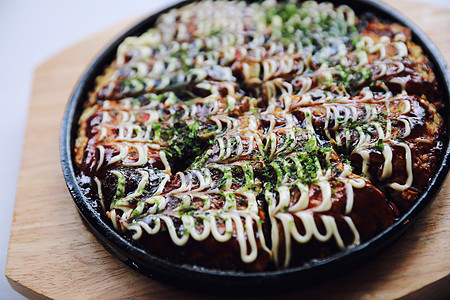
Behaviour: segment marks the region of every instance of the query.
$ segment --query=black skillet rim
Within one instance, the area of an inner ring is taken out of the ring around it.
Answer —
[[[241,291],[279,291],[308,285],[337,276],[352,269],[377,255],[402,236],[420,214],[434,199],[442,186],[450,167],[449,123],[450,109],[450,73],[443,57],[436,46],[419,28],[403,15],[384,4],[371,0],[335,0],[330,2],[337,4],[348,4],[359,15],[364,12],[370,12],[382,19],[399,23],[411,29],[414,42],[420,45],[429,58],[439,84],[444,104],[440,112],[446,124],[446,137],[444,142],[442,162],[428,188],[413,207],[393,225],[367,242],[308,265],[285,270],[250,273],[206,269],[195,266],[175,264],[153,256],[132,245],[111,229],[87,202],[76,182],[73,157],[73,148],[78,128],[77,121],[81,113],[88,92],[93,88],[95,79],[114,58],[118,46],[128,36],[139,35],[152,26],[158,17],[171,9],[183,6],[193,1],[183,1],[167,8],[146,18],[117,38],[103,50],[87,69],[77,84],[66,108],[60,132],[60,154],[62,168],[67,187],[85,224],[105,248],[123,262],[135,270],[159,280],[189,289],[201,287],[210,291],[220,287],[220,292],[231,293]]]

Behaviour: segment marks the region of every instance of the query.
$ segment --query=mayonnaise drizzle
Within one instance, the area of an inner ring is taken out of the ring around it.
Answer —
[[[379,180],[394,190],[403,191],[413,184],[413,159],[409,143],[397,141],[393,135],[393,119],[401,124],[403,140],[411,135],[413,126],[407,114],[411,112],[411,102],[405,96],[406,82],[402,76],[390,81],[401,86],[403,93],[393,97],[382,78],[388,74],[401,74],[406,69],[402,61],[409,53],[406,37],[399,33],[394,38],[361,36],[354,49],[350,49],[351,41],[344,42],[341,36],[320,36],[325,31],[321,26],[315,34],[324,39],[321,47],[283,39],[283,30],[291,30],[289,23],[317,26],[316,21],[328,15],[348,30],[358,22],[355,13],[347,6],[334,7],[329,3],[304,2],[300,8],[306,14],[295,14],[287,21],[276,15],[266,20],[267,10],[276,6],[272,0],[259,5],[247,5],[243,2],[204,1],[162,14],[154,27],[139,37],[127,37],[117,50],[116,68],[102,86],[102,93],[109,99],[121,86],[120,100],[107,100],[85,110],[81,118],[85,121],[96,113],[100,121],[92,128],[97,130],[91,169],[99,173],[118,164],[131,169],[141,176],[135,190],[125,195],[126,175],[119,170],[109,171],[118,178],[116,193],[110,207],[105,209],[101,177],[94,178],[98,198],[116,230],[133,232],[132,239],[140,239],[143,233],[154,235],[166,229],[174,245],[183,246],[191,239],[202,242],[210,236],[220,243],[236,239],[243,263],[255,262],[260,248],[269,254],[280,268],[289,268],[294,243],[307,243],[313,239],[322,242],[334,241],[340,249],[360,244],[360,235],[350,215],[355,204],[355,189],[364,189],[369,182],[353,174],[352,167],[340,161],[340,173],[336,174],[313,154],[319,152],[324,141],[349,149],[362,159],[362,173],[368,180],[372,177],[370,168],[374,153],[383,157]],[[189,168],[178,172],[166,151],[170,144],[161,132],[174,122],[199,123],[210,128],[203,136],[212,136],[211,144]],[[386,92],[383,98],[368,87],[360,88],[360,95],[355,98],[339,78],[338,65],[372,71],[371,79]],[[345,211],[342,217],[353,236],[351,244],[344,244],[336,217],[329,215],[334,203],[333,190],[338,182],[344,191]],[[404,151],[406,180],[398,183],[392,178],[394,154],[400,147]],[[265,240],[259,197],[263,197],[268,206],[268,221],[271,225],[271,244]],[[256,168],[262,166],[276,172],[276,183],[269,184],[256,177]],[[313,180],[307,183],[302,179],[308,171],[300,155],[312,156]],[[144,194],[151,180],[148,167],[158,174],[159,182],[152,195]],[[335,164],[337,153],[329,152],[322,155],[327,164]],[[193,99],[178,99],[177,89],[191,92]],[[242,182],[236,184],[232,168],[237,168],[243,173]],[[313,205],[310,194],[314,191],[321,196]],[[243,91],[250,95],[246,106],[241,95]],[[316,223],[319,218],[325,231],[320,232]],[[199,91],[208,96],[198,97],[191,91]],[[280,254],[280,237],[286,244]],[[285,170],[296,166],[295,175]],[[318,126],[316,117],[323,117],[323,122]],[[148,103],[139,98],[132,95],[142,95]],[[212,179],[218,171],[220,179]],[[312,150],[306,152],[305,142]],[[124,82],[122,73],[129,74]],[[325,135],[318,139],[319,130]],[[415,138],[423,143],[427,139]],[[356,61],[351,63],[351,54]]]

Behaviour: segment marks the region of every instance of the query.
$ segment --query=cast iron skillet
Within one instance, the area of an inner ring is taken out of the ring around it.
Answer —
[[[158,17],[171,9],[183,6],[192,1],[184,1],[151,16],[134,26],[108,46],[92,63],[76,86],[65,112],[60,135],[60,151],[62,167],[67,186],[84,222],[105,248],[130,267],[156,279],[187,288],[201,287],[201,290],[208,289],[222,292],[259,292],[285,290],[313,284],[338,275],[372,258],[401,237],[424,209],[437,196],[450,167],[449,127],[450,103],[450,74],[444,59],[437,48],[421,30],[405,17],[389,7],[372,0],[333,0],[334,4],[346,4],[353,8],[357,15],[369,12],[381,19],[396,22],[410,28],[413,35],[413,41],[421,46],[429,58],[439,84],[443,100],[443,106],[440,112],[444,119],[446,128],[442,162],[428,188],[413,207],[393,225],[372,239],[358,246],[333,255],[305,266],[285,270],[253,273],[214,270],[188,265],[175,264],[153,256],[132,245],[107,226],[95,211],[87,202],[76,182],[74,156],[73,150],[78,128],[77,122],[80,116],[89,91],[93,90],[96,77],[102,74],[104,70],[114,59],[119,44],[128,36],[140,35],[153,25]]]

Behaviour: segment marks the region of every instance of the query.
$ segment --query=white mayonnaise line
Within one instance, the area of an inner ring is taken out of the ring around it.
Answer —
[[[354,151],[354,152],[359,154],[362,158],[363,159],[362,172],[366,178],[370,179],[371,177],[371,176],[368,170],[370,163],[370,152],[367,150],[361,150],[358,152]]]
[[[198,170],[193,170],[192,173],[194,173],[196,176],[199,182],[199,187],[196,189],[191,189],[192,192],[194,192],[202,190],[207,186],[205,180],[205,178],[202,173]]]
[[[235,193],[241,195],[247,198],[247,205],[248,205],[247,209],[243,210],[241,211],[243,211],[256,214],[258,213],[258,205],[256,199],[256,197],[253,191],[249,191],[239,190]]]
[[[394,44],[393,42],[395,49],[396,47],[397,52],[396,56],[401,57],[407,57],[408,55],[408,50],[406,44],[402,42],[395,42]]]
[[[398,118],[397,120],[402,122],[404,125],[404,133],[402,137],[403,138],[404,138],[408,137],[411,133],[411,127],[410,123],[408,119]]]
[[[247,234],[247,239],[250,245],[251,251],[249,254],[247,251],[247,242],[244,234],[244,230],[242,222],[240,216],[233,214],[228,215],[234,222],[236,230],[236,237],[240,246],[241,253],[241,257],[242,261],[247,263],[251,262],[255,260],[257,256],[257,247],[254,233],[253,232],[253,222],[250,216],[245,216],[245,223]]]
[[[305,94],[306,93],[311,89],[312,83],[312,79],[308,77],[302,76],[297,80],[300,80],[302,84],[302,86],[298,94],[301,95]]]
[[[101,184],[100,180],[96,177],[94,177],[94,180],[97,186],[97,194],[100,201],[100,203],[102,207],[103,211],[105,211],[105,207],[104,203],[103,194],[101,188]]]
[[[130,146],[134,148],[138,151],[138,161],[134,162],[129,162],[123,161],[123,165],[126,166],[141,166],[145,165],[148,161],[148,147],[145,145],[138,145],[134,144],[136,145]]]
[[[163,172],[167,174],[171,174],[171,170],[170,165],[167,159],[164,151],[160,151],[159,154],[161,161],[163,164],[165,168]]]
[[[145,134],[141,127],[137,125],[129,124],[123,125],[123,124],[118,126],[119,132],[117,139],[121,141],[146,142],[145,138],[144,140]]]
[[[149,178],[149,174],[147,171],[141,170],[139,171],[138,171],[141,175],[142,176],[137,188],[136,189],[133,193],[127,196],[127,198],[135,198],[142,195],[146,185],[147,185]]]
[[[155,214],[159,211],[164,210],[166,206],[166,198],[163,196],[157,196],[155,195],[151,197],[146,199],[145,202],[146,203],[152,205],[148,210],[147,212],[150,214]]]
[[[373,77],[375,78],[373,79],[377,79],[385,75],[387,71],[387,67],[386,63],[380,63],[376,64],[381,70],[375,73]]]
[[[210,220],[210,226],[211,234],[213,235],[214,239],[220,242],[225,242],[229,240],[231,238],[233,229],[233,223],[231,218],[229,218],[227,214],[222,214],[222,217],[224,217],[225,223],[225,232],[222,234],[219,232],[215,218],[217,217],[211,215]]]
[[[433,140],[422,138],[415,138],[414,141],[416,143],[422,143],[433,144]]]
[[[382,139],[382,140],[386,139],[386,137],[381,124],[377,122],[372,122],[374,123],[368,123],[372,126],[375,127],[376,131],[377,129],[378,139]]]
[[[392,126],[391,128],[392,122],[389,120],[387,120],[386,123],[386,128],[385,139],[389,139],[391,138],[392,130]]]
[[[150,141],[150,136],[153,128],[151,124],[147,125],[146,131],[144,137],[142,138],[146,141]]]
[[[183,194],[179,195],[176,196],[182,200],[182,204],[179,206],[172,209],[173,212],[177,212],[181,210],[189,208],[192,202],[191,195]]]
[[[297,181],[293,183],[297,186],[300,192],[300,196],[298,201],[287,210],[290,212],[294,212],[306,209],[308,207],[309,203],[309,188],[308,186],[303,184],[299,181],[297,179]]]
[[[347,120],[346,118],[346,122],[350,119],[354,122],[356,122],[358,117],[358,113],[356,107],[352,106],[348,107],[345,107],[347,110],[350,109],[349,116],[349,117]]]
[[[328,178],[324,177],[320,178],[319,177],[319,181],[316,184],[320,187],[322,195],[322,201],[320,205],[311,209],[314,211],[320,212],[324,211],[328,211],[330,210],[332,205],[331,196],[331,186],[328,180]]]
[[[323,236],[319,231],[314,220],[312,213],[305,211],[301,211],[294,214],[301,220],[305,230],[305,235],[300,235],[294,222],[293,216],[291,214],[283,213],[279,213],[275,216],[282,222],[285,238],[286,255],[283,267],[288,267],[291,255],[291,237],[300,243],[305,243],[310,241],[313,236],[318,240],[324,243],[334,237],[338,245],[342,250],[345,246],[339,232],[334,218],[323,214],[321,217],[326,230],[326,232]],[[274,254],[278,255],[278,230],[272,230],[272,239],[277,242],[274,248]],[[355,241],[359,239],[359,234],[353,231],[354,225],[352,230],[355,235]],[[348,223],[349,220],[345,219]]]
[[[405,149],[405,154],[406,162],[405,160],[407,174],[408,176],[405,184],[394,183],[390,183],[389,186],[398,191],[402,191],[405,190],[410,187],[413,181],[412,162],[412,156],[410,147],[405,143],[395,142],[397,141],[391,141],[394,145],[402,147]]]
[[[242,153],[244,149],[243,143],[241,137],[238,135],[233,135],[234,138],[237,144],[236,155],[236,156],[240,156]]]
[[[401,99],[403,100],[400,100],[399,104],[399,107],[402,107],[404,105],[404,108],[400,113],[400,114],[404,115],[409,113],[411,110],[411,104],[409,100]],[[408,95],[405,92],[404,90],[402,94],[404,96]],[[403,105],[400,105],[400,104],[404,104]]]
[[[347,216],[343,216],[344,220],[346,221],[355,237],[353,243],[347,247],[349,247],[356,246],[360,244],[360,236],[358,231],[351,218]]]
[[[151,110],[149,111],[145,111],[149,114],[149,118],[146,122],[146,124],[149,124],[154,123],[158,121],[159,121],[159,116],[160,116],[158,112],[155,110]]]
[[[330,118],[331,118],[331,111],[330,106],[325,106],[326,112],[324,128],[325,133],[328,139],[331,139],[331,136],[329,130],[328,130]]]
[[[197,106],[195,105],[191,105],[193,106],[190,106],[191,111],[190,112],[191,117],[195,117],[197,113]]]
[[[349,179],[345,184],[346,191],[347,195],[346,206],[345,213],[348,214],[350,213],[353,207],[354,199],[353,187]]]
[[[401,86],[402,91],[404,91],[406,89],[406,85],[407,81],[403,78],[394,78],[390,80],[391,83],[395,83]]]
[[[168,195],[175,194],[182,192],[184,192],[188,190],[187,180],[188,182],[189,180],[190,179],[186,180],[186,177],[184,173],[183,172],[179,172],[175,175],[178,176],[181,183],[179,188],[173,190],[168,193]]]
[[[152,229],[149,225],[149,224],[143,221],[138,221],[137,224],[139,224],[147,233],[151,234],[155,234],[159,232],[161,227],[161,222],[159,218],[157,217],[152,217],[152,221],[154,222],[154,225]]]
[[[279,201],[275,208],[273,212],[274,214],[277,213],[283,209],[288,207],[289,206],[290,198],[290,190],[288,186],[281,185],[277,190],[279,194]]]
[[[102,113],[102,117],[101,124],[107,124],[111,122],[112,121],[112,117],[110,116],[109,111],[103,111]],[[103,108],[104,109],[106,109],[104,105]],[[107,102],[106,100],[105,102]],[[109,101],[108,102],[109,104]]]
[[[337,130],[340,125],[340,122],[338,121],[339,117],[339,113],[337,107],[335,106],[331,106],[329,107],[330,115],[331,118],[331,111],[333,112],[334,118],[334,126],[330,129],[333,130]]]
[[[167,174],[162,174],[164,175],[164,179],[162,180],[158,186],[158,188],[154,195],[158,195],[162,193],[165,187],[166,183],[170,180],[170,176]]]
[[[142,235],[142,227],[138,224],[132,224],[124,222],[122,222],[120,223],[123,228],[129,231],[135,231],[135,232],[132,236],[133,239],[135,240],[139,239]]]
[[[119,110],[119,115],[122,116],[118,119],[121,120],[121,123],[126,123],[130,122],[130,113],[126,111],[122,110],[120,112]]]
[[[227,144],[226,149],[225,158],[229,158],[231,155],[233,147],[231,141],[232,137],[230,136],[225,140],[227,140]]]
[[[203,230],[200,234],[197,230],[195,225],[195,221],[194,217],[190,216],[182,215],[181,219],[185,228],[189,231],[189,233],[192,237],[193,238],[198,241],[201,241],[205,239],[209,236],[210,232],[210,223],[204,220],[202,221],[203,225]]]
[[[122,144],[118,144],[119,152],[120,150],[119,154],[113,157],[111,157],[110,161],[106,164],[109,165],[110,165],[119,161],[123,160],[127,155],[129,151],[129,147],[126,145]]]
[[[267,153],[269,153],[269,158],[273,158],[274,155],[276,150],[277,144],[277,136],[273,131],[269,136],[266,143],[264,150]],[[269,149],[270,146],[270,151],[268,151]]]
[[[397,68],[396,73],[397,74],[398,74],[404,71],[405,69],[405,68],[404,64],[398,61],[394,61],[393,64],[395,64]]]
[[[225,157],[225,148],[224,139],[223,137],[219,137],[217,140],[219,151],[218,158],[219,160],[223,160]]]
[[[212,120],[216,123],[217,127],[217,131],[216,129],[215,133],[219,133],[221,132],[223,127],[222,124],[221,120],[219,119],[215,116],[211,117],[211,119]]]
[[[256,144],[256,147],[259,151],[262,156],[266,155],[265,154],[265,148],[262,141],[261,137],[258,135],[256,134],[252,137],[254,137],[254,140]]]
[[[359,64],[358,62],[358,67],[361,67],[365,65],[369,62],[368,59],[367,53],[364,51],[358,51],[357,54],[358,60]]]
[[[374,96],[372,92],[369,88],[363,88],[361,92],[362,96],[363,94],[363,99],[362,97],[361,102],[365,102],[373,99]]]
[[[97,164],[96,171],[98,171],[102,165],[104,161],[105,151],[104,147],[102,145],[98,145],[97,148],[99,151],[99,159]]]
[[[163,215],[160,215],[159,218],[163,221],[165,222],[168,231],[172,241],[177,245],[179,246],[183,246],[188,241],[189,235],[187,234],[183,234],[180,238],[178,235],[176,231],[176,229],[171,218],[167,216]]]
[[[236,198],[233,192],[226,192],[224,193],[225,199],[224,210],[227,212],[229,212],[237,209],[236,200]],[[231,186],[231,182],[228,187],[228,185],[226,185],[226,190],[230,190]]]
[[[111,209],[110,212],[110,219],[112,223],[114,228],[117,230],[119,230],[118,223],[117,225],[116,213],[115,209]]]
[[[249,138],[249,140],[247,142],[247,147],[248,147],[246,151],[241,154],[242,156],[246,156],[250,154],[251,154],[254,149],[253,140],[254,142],[254,135],[250,135]]]
[[[275,61],[272,59],[268,59],[263,61],[263,75],[264,73],[263,80],[265,81],[272,77],[276,71],[277,66]]]
[[[126,98],[121,100],[120,99],[120,104],[122,104],[122,108],[126,110],[130,110],[132,106],[132,104],[130,100],[130,98]]]
[[[280,96],[280,98],[284,104],[284,111],[286,111],[286,112],[290,110],[292,100],[292,96],[289,94],[284,94]]]
[[[99,141],[100,141],[104,140],[107,136],[108,134],[107,127],[105,126],[100,126],[101,130],[100,128],[101,133],[99,137]]]
[[[388,145],[387,144],[383,144],[384,146],[383,153],[382,151],[384,158],[383,171],[381,176],[380,179],[383,180],[384,180],[388,178],[392,175],[392,160],[393,156],[391,147]]]

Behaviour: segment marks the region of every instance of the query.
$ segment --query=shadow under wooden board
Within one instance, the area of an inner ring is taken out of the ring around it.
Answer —
[[[159,282],[132,270],[106,251],[83,224],[64,182],[59,159],[59,131],[65,107],[76,82],[96,54],[115,37],[129,27],[131,21],[108,29],[85,40],[54,56],[37,68],[35,74],[19,178],[5,274],[13,288],[29,298],[88,298],[101,299],[150,297],[154,299],[183,298],[188,299],[213,298],[209,295],[195,294]],[[348,299],[374,298],[391,299],[405,296],[416,299],[434,295],[438,297],[448,293],[450,265],[450,178],[447,178],[438,197],[423,213],[414,226],[396,243],[371,261],[356,269],[335,279],[275,297],[312,299],[325,297],[329,299],[341,298]],[[412,20],[430,36],[444,54],[446,60],[450,62],[450,11],[434,6],[424,6],[414,2],[403,0],[389,3]]]

